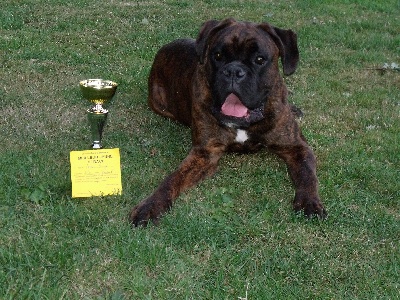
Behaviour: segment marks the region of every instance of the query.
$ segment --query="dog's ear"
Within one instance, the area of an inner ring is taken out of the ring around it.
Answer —
[[[235,22],[235,20],[231,18],[230,19],[226,19],[222,21],[212,20],[206,21],[202,26],[200,30],[200,32],[196,40],[196,51],[198,55],[200,63],[203,64],[204,62],[209,42],[214,35],[220,30],[226,27]]]
[[[294,73],[297,67],[299,59],[299,52],[297,42],[297,34],[291,30],[287,30],[274,27],[267,23],[263,23],[258,26],[268,33],[272,37],[279,49],[283,68],[284,75],[290,75]]]

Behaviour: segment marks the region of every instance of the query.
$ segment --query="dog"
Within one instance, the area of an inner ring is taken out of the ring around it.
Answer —
[[[148,104],[155,113],[191,127],[192,139],[192,147],[188,155],[174,172],[164,179],[152,195],[135,206],[130,212],[129,219],[133,226],[147,225],[150,221],[158,225],[161,216],[169,210],[178,196],[184,191],[216,172],[219,160],[224,153],[232,151],[241,152],[252,152],[266,148],[284,160],[295,189],[293,207],[296,212],[303,211],[306,217],[316,216],[324,219],[327,214],[318,194],[318,182],[316,174],[316,159],[300,130],[293,107],[288,101],[288,91],[280,74],[279,63],[280,59],[284,75],[290,75],[295,72],[299,59],[299,53],[296,33],[291,30],[280,29],[267,23],[240,22],[233,19],[226,19],[221,21],[211,20],[204,23],[196,40],[192,39],[178,39],[162,47],[156,55],[150,73],[148,83]]]

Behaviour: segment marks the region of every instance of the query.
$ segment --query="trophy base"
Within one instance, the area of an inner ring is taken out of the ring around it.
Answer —
[[[101,144],[99,143],[101,142],[94,141],[94,142],[91,146],[91,148],[95,150],[100,149],[102,149],[103,148]]]

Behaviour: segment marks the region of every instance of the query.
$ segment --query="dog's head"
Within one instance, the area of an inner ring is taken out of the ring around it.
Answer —
[[[275,87],[280,76],[278,64],[280,56],[285,76],[292,74],[296,69],[299,58],[296,35],[293,31],[276,28],[267,23],[258,24],[247,22],[237,22],[231,18],[220,22],[212,20],[204,23],[196,42],[197,52],[199,56],[200,63],[205,65],[207,79],[211,89],[213,97],[212,111],[216,118],[224,124],[235,127],[246,127],[265,118],[264,107],[271,91]]]

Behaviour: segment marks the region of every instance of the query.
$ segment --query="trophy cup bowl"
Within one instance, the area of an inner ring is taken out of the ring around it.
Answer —
[[[114,82],[109,80],[97,79],[87,79],[79,82],[81,92],[83,97],[94,105],[94,106],[87,110],[87,114],[91,129],[91,133],[93,141],[92,145],[92,149],[101,149],[102,147],[101,142],[103,130],[107,120],[108,110],[102,106],[112,99],[116,91],[118,84]]]

